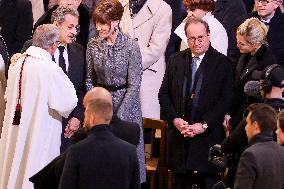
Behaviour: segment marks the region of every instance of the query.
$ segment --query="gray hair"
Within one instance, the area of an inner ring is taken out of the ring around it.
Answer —
[[[240,35],[245,37],[248,42],[253,45],[258,44],[256,43],[267,44],[266,39],[268,28],[258,19],[253,17],[244,21],[238,28],[237,30],[237,34],[241,34]]]
[[[60,35],[59,30],[56,25],[50,24],[44,24],[40,26],[38,26],[33,35],[33,46],[35,46],[39,47],[43,49],[48,49],[50,46],[58,41],[59,41],[59,37]]]
[[[69,7],[64,7],[60,6],[55,10],[53,12],[51,18],[51,23],[55,23],[53,22],[56,21],[60,24],[64,22],[65,20],[65,16],[69,14],[70,15],[75,16],[73,17],[79,18],[79,15],[78,11],[73,8]]]

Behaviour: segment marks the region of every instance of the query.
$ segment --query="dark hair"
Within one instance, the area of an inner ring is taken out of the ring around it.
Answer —
[[[260,103],[253,103],[255,104],[251,104],[248,108],[249,112],[251,113],[250,120],[252,122],[256,121],[257,122],[259,126],[261,131],[264,131],[268,129],[272,129],[272,130],[276,128],[277,114],[275,110],[270,106],[268,104]]]
[[[124,10],[122,4],[117,0],[102,0],[95,9],[93,13],[93,22],[95,25],[97,21],[98,22],[102,24],[106,24],[110,25],[110,22],[113,21],[121,20],[123,13]]]
[[[196,9],[200,9],[208,12],[213,12],[215,8],[215,4],[214,0],[183,0],[184,5],[186,8],[187,9],[192,11]]]
[[[278,115],[278,120],[279,126],[283,133],[284,131],[284,110],[281,110]]]
[[[187,18],[184,29],[184,30],[186,34],[186,30],[190,24],[195,24],[199,23],[203,24],[205,28],[207,33],[211,33],[210,32],[209,26],[207,22],[201,19],[197,18]]]
[[[52,12],[51,18],[51,22],[52,24],[55,20],[56,21],[60,24],[62,24],[65,20],[65,16],[69,14],[70,15],[75,16],[73,17],[79,18],[79,13],[76,9],[69,7],[64,7],[60,6]]]

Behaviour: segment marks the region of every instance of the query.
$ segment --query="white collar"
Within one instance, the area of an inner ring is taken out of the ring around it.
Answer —
[[[27,52],[23,53],[34,57],[37,58],[44,60],[47,60],[52,61],[52,55],[47,51],[39,47],[34,46],[30,46],[26,51]]]

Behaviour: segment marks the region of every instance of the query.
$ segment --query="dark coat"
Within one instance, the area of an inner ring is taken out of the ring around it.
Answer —
[[[78,8],[79,15],[79,19],[80,31],[78,34],[76,38],[76,42],[80,44],[84,47],[85,47],[86,49],[89,38],[89,31],[90,17],[88,11],[88,9],[82,4],[80,4]],[[53,7],[46,12],[45,13],[45,14],[41,16],[35,24],[34,26],[34,30],[39,26],[43,24],[46,24],[51,23],[51,18],[52,12],[59,6],[57,5]]]
[[[25,41],[31,38],[33,23],[32,5],[30,1],[28,0],[2,0],[0,6],[0,26],[1,34],[3,37],[7,45],[10,56],[11,55],[20,51]]]
[[[84,115],[83,98],[85,94],[84,82],[85,74],[85,49],[79,44],[74,42],[72,43],[67,45],[67,49],[69,65],[67,75],[70,80],[73,84],[76,91],[76,96],[77,94],[78,101],[77,105],[71,113],[68,118],[62,118],[62,126],[61,147],[61,153],[65,151],[67,148],[69,144],[69,140],[64,137],[64,130],[69,120],[73,117],[77,118],[78,119],[82,122],[84,119]],[[22,48],[22,52],[25,52],[27,48],[31,46],[32,44],[32,40],[27,40]]]
[[[185,107],[189,107],[189,103],[186,99],[190,99],[190,93],[188,92],[183,96],[185,78],[188,78],[190,83],[191,78],[190,62],[192,62],[191,52],[188,49],[174,54],[171,58],[164,77],[159,93],[159,100],[164,117],[169,125],[168,130],[168,159],[170,169],[176,173],[184,173],[185,169],[196,170],[206,172],[215,172],[208,161],[208,154],[209,148],[215,144],[220,143],[223,139],[224,134],[222,124],[225,114],[229,109],[233,99],[233,80],[232,67],[227,58],[211,47],[210,47],[205,54],[200,67],[205,66],[203,81],[199,95],[198,112],[193,122],[206,122],[209,126],[205,132],[192,138],[185,138],[180,133],[173,125],[173,118],[184,118],[189,122],[190,111]],[[188,156],[186,161],[186,155],[185,146],[188,142]],[[185,108],[185,115],[182,113]],[[190,73],[189,76],[185,73]]]
[[[284,189],[284,181],[283,177],[284,173],[284,148],[275,142],[272,135],[273,131],[269,130],[270,131],[264,131],[257,135],[250,141],[249,146],[243,153],[240,159],[235,182],[234,189]]]
[[[230,122],[233,128],[235,128],[242,119],[243,118],[243,114],[248,105],[252,103],[258,102],[258,99],[257,99],[253,97],[248,97],[244,92],[244,86],[248,81],[255,80],[259,80],[259,78],[255,78],[254,76],[256,72],[264,71],[267,66],[272,64],[276,64],[277,62],[274,56],[270,50],[268,46],[263,45],[256,53],[253,57],[250,53],[244,54],[242,54],[239,59],[238,62],[236,69],[235,78],[235,94],[236,94],[233,107],[232,108],[232,113],[233,117],[231,121]]]
[[[110,130],[107,125],[96,125],[90,132],[89,136],[85,139],[76,144],[72,145],[68,151],[59,187],[61,189],[91,189],[95,188],[104,189],[133,189],[140,188],[139,172],[139,168],[136,150],[136,147],[116,137]]]
[[[181,40],[174,32],[175,30],[182,21],[182,19],[183,21],[181,8],[182,0],[163,0],[168,4],[169,4],[172,10],[172,25],[171,34],[167,47],[165,54],[166,62],[167,62],[169,57],[174,53],[179,51],[180,50],[180,46]]]
[[[245,148],[248,144],[248,140],[245,129],[246,123],[245,117],[233,131],[223,142],[221,148],[222,146],[222,152],[227,154],[231,154],[232,159],[229,170],[227,176],[227,183],[228,183],[227,187],[233,187],[233,184],[235,180],[235,177],[239,160],[240,157]],[[284,100],[280,99],[266,99],[265,103],[269,105],[274,108],[276,112],[280,112],[284,107]]]
[[[34,183],[34,188],[37,189],[45,189],[58,188],[64,165],[66,157],[66,152],[59,156],[55,158],[55,159],[36,174],[30,178],[30,181]],[[120,119],[116,116],[114,115],[111,122],[111,128],[114,134],[119,138],[127,142],[136,146],[138,145],[139,141],[140,133],[140,129],[138,124],[133,122],[128,122]],[[74,135],[70,138],[71,144],[71,145],[76,143],[86,138],[87,136],[87,132],[84,127],[75,132]]]
[[[223,25],[227,32],[228,38],[228,53],[227,55],[235,65],[239,56],[239,51],[237,47],[236,38],[236,31],[239,25],[244,21],[247,16],[247,12],[243,3],[242,0],[218,0],[215,4],[214,17],[220,21],[222,25]]]
[[[267,41],[268,39],[269,46],[273,54],[276,58],[277,59],[277,63],[283,67],[284,67],[284,22],[284,15],[281,11],[280,8],[277,8],[275,13],[273,17],[271,19],[269,24],[269,28],[267,36]],[[255,17],[260,18],[257,13],[258,12],[254,12],[250,14],[249,17]]]

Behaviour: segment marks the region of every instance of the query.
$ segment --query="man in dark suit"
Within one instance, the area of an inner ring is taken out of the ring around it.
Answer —
[[[88,128],[90,133],[87,138],[78,143],[71,146],[68,151],[59,187],[61,189],[91,189],[95,188],[106,189],[110,188],[123,189],[133,189],[140,188],[139,171],[138,161],[136,153],[136,147],[118,138],[111,132],[109,124],[113,113],[112,104],[112,98],[109,92],[102,88],[97,88],[96,93],[96,97],[90,100],[87,104],[85,112],[85,117],[84,126]]]
[[[45,14],[41,16],[35,24],[34,26],[34,30],[40,25],[50,23],[52,23],[52,19],[51,19],[53,11],[57,9],[60,6],[66,7],[70,7],[75,9],[78,10],[79,14],[79,24],[77,30],[78,28],[78,34],[76,38],[76,42],[80,44],[84,47],[86,48],[89,38],[89,30],[90,18],[88,10],[85,5],[81,4],[81,0],[68,1],[64,0],[59,0],[58,3],[58,5],[56,5],[49,9]]]
[[[58,188],[59,183],[62,173],[66,157],[67,151],[62,154],[56,158],[36,174],[30,178],[30,181],[34,183],[34,189],[43,189]],[[110,128],[114,135],[123,140],[133,145],[137,146],[139,142],[140,132],[139,124],[122,120],[115,115],[114,114],[110,123]],[[87,137],[89,133],[87,128],[83,127],[77,131],[71,136],[70,141],[71,145],[75,144],[79,142]],[[86,106],[89,102],[97,97],[98,91],[100,94],[100,88],[96,87],[89,91],[88,91],[84,98],[84,106]]]
[[[59,27],[60,35],[60,44],[54,55],[53,59],[63,70],[67,75],[73,84],[75,88],[78,99],[78,102],[76,107],[66,120],[66,118],[62,118],[62,126],[61,149],[60,147],[61,153],[65,151],[69,144],[70,133],[72,133],[78,129],[79,129],[80,124],[83,120],[84,116],[83,114],[84,110],[83,106],[84,86],[85,59],[85,50],[82,46],[77,43],[73,42],[77,33],[76,28],[78,24],[78,20],[79,16],[78,12],[74,9],[65,7],[59,7],[53,12],[52,17],[52,23]],[[30,40],[24,44],[22,51],[24,51],[31,45],[32,41]]]
[[[239,51],[237,47],[236,36],[236,31],[239,25],[244,21],[247,16],[247,12],[242,0],[217,0],[215,4],[214,17],[220,21],[226,30],[227,31],[228,39],[228,53],[227,55],[235,65],[239,56]]]
[[[283,49],[284,43],[284,15],[279,8],[281,1],[276,0],[272,1],[260,0],[255,0],[255,3],[256,11],[249,14],[249,17],[254,17],[258,18],[268,27],[267,40],[270,48],[274,56],[276,57],[278,64],[284,67],[284,47]]]
[[[215,144],[221,142],[224,136],[222,123],[225,114],[229,109],[232,103],[233,93],[233,79],[232,68],[227,57],[219,53],[210,46],[210,36],[208,24],[202,20],[196,19],[187,20],[185,30],[188,40],[189,49],[177,53],[172,56],[169,62],[159,93],[159,99],[163,114],[168,124],[168,154],[169,168],[174,172],[174,188],[191,188],[193,184],[197,184],[201,188],[212,188],[217,180],[218,169],[208,162],[209,148]]]
[[[25,41],[31,38],[32,33],[33,21],[32,5],[30,1],[28,0],[1,0],[0,3],[0,32],[6,43],[8,48],[8,51],[11,56],[15,53],[20,52],[21,49]]]
[[[270,106],[266,104],[253,104],[248,107],[249,113],[246,119],[246,124],[245,128],[246,134],[248,138],[248,148],[242,153],[238,167],[234,187],[234,189],[272,189],[284,189],[284,182],[283,178],[284,172],[284,148],[278,144],[273,140],[273,133],[276,127],[276,121],[277,115],[275,110]]]

